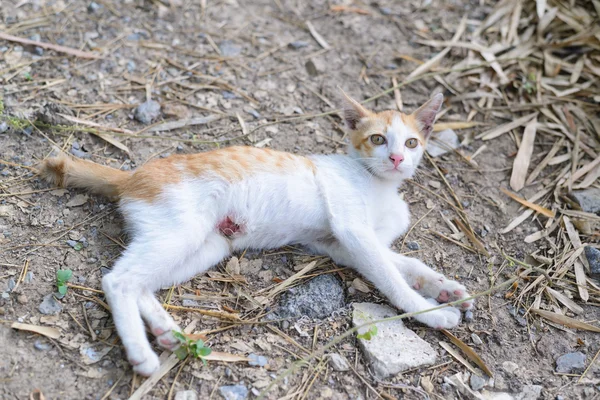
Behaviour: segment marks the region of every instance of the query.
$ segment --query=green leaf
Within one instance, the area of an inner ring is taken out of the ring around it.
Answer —
[[[187,341],[185,336],[180,332],[173,330],[172,332],[174,337],[178,339],[180,342],[185,343]]]
[[[208,365],[207,364],[207,361],[203,358],[201,358],[202,363],[203,361],[204,366]]]
[[[174,351],[174,354],[179,358],[177,359],[181,360],[185,359],[188,355],[188,349],[184,346],[182,346],[180,347]]]
[[[69,269],[65,270],[58,270],[56,274],[57,276],[57,281],[60,283],[64,283],[70,280],[72,276],[73,272]]]
[[[85,246],[81,243],[80,242],[76,243],[73,247],[73,249],[77,251],[81,251],[84,247]]]
[[[366,332],[362,334],[358,334],[357,337],[358,339],[371,340],[378,332],[378,330],[376,326],[374,325]]]
[[[68,287],[67,286],[63,284],[59,284],[58,287],[58,291],[61,295],[65,295],[67,291]]]
[[[200,350],[199,356],[202,357],[204,357],[210,355],[212,353],[212,349],[208,347],[202,347]]]

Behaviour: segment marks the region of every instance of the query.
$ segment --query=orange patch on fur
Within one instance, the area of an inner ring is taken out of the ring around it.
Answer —
[[[419,140],[421,145],[424,145],[425,141],[425,139],[422,135],[421,130],[418,123],[415,118],[412,114],[410,115],[401,114],[401,116],[402,120],[405,125],[419,136]]]
[[[136,170],[123,190],[123,197],[153,201],[163,190],[165,185],[178,183],[185,175],[200,176],[213,176],[222,178],[229,182],[236,182],[254,174],[262,172],[269,172],[284,173],[297,170],[299,166],[305,166],[315,173],[315,167],[311,160],[305,157],[271,150],[251,147],[236,146],[202,153],[186,155],[175,155],[162,159],[154,160]]]

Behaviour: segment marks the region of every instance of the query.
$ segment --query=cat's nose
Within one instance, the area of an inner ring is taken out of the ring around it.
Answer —
[[[391,154],[389,158],[392,163],[393,163],[395,168],[404,160],[404,157],[402,155],[398,154]]]

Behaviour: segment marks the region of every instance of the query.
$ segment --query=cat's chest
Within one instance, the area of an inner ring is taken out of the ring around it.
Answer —
[[[367,198],[367,202],[366,206],[369,211],[370,221],[375,229],[388,225],[392,222],[409,218],[407,207],[405,203],[395,189],[391,190],[388,188],[374,188]]]

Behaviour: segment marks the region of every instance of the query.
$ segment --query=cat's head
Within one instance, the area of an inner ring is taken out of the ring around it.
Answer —
[[[349,154],[360,161],[373,175],[386,180],[399,181],[412,177],[423,155],[427,141],[431,134],[435,117],[442,105],[443,95],[437,94],[411,114],[406,114],[392,110],[376,113],[369,110],[342,91],[344,100],[343,109],[343,114],[350,141]]]

